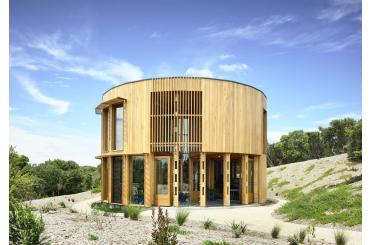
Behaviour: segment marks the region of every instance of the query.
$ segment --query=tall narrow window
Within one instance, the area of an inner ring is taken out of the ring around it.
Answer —
[[[248,168],[249,172],[248,170],[249,186],[249,192],[253,193],[254,191],[254,161],[253,159],[249,159],[248,166]]]
[[[156,194],[168,194],[168,163],[167,159],[156,159]]]
[[[106,152],[109,150],[110,140],[110,116],[109,109],[107,108],[105,109],[104,109],[102,114],[103,118],[103,136],[104,140],[103,142],[104,148],[104,152]]]
[[[193,191],[200,191],[200,162],[198,161],[194,161],[193,166]]]
[[[116,106],[114,109],[115,117],[115,150],[122,150],[123,148],[123,107],[121,104],[120,106]]]

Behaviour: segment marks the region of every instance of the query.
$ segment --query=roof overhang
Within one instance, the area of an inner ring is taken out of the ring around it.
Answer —
[[[116,97],[107,101],[103,102],[96,106],[95,110],[96,114],[101,114],[103,109],[104,109],[110,106],[111,105],[115,104],[122,103],[127,100],[121,97]]]

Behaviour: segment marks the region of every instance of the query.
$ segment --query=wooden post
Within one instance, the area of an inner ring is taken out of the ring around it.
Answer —
[[[228,154],[224,154],[223,165],[223,202],[224,206],[230,206],[230,154],[226,153]]]
[[[101,190],[101,201],[106,200],[105,191],[106,186],[105,185],[105,180],[106,182],[105,175],[106,175],[105,170],[106,167],[105,160],[106,162],[105,158],[102,158],[101,161],[101,184],[100,182]]]
[[[112,188],[113,174],[111,173],[113,173],[112,169],[113,171],[112,164],[113,166],[112,161],[112,157],[108,157],[108,187],[108,202],[111,203],[112,201]]]
[[[130,187],[130,168],[129,157],[128,155],[124,155],[123,158],[124,162],[124,166],[123,171],[124,172],[123,185],[122,192],[123,190],[123,204],[125,205],[129,205],[130,203],[129,195]]]
[[[206,154],[204,153],[200,153],[200,205],[201,207],[205,207],[206,205]]]
[[[144,175],[144,206],[147,207],[151,207],[154,202],[154,187],[153,189],[154,183],[154,177],[153,179],[154,173],[154,154],[152,153],[148,153],[150,154],[145,154],[145,158]]]
[[[248,204],[248,155],[244,155],[242,156],[241,167],[241,204]]]
[[[178,207],[179,205],[179,194],[178,196],[179,190],[179,170],[180,166],[179,161],[179,154],[178,149],[176,146],[175,149],[173,153],[173,206]]]
[[[267,167],[266,158],[266,154],[265,156],[264,154],[259,156],[259,171],[258,192],[258,202],[261,203],[265,203],[267,199],[267,192],[266,173]]]
[[[259,164],[260,156],[255,155],[254,158],[254,164],[253,183],[254,187],[253,189],[254,193],[253,198],[253,202],[257,203],[259,200],[259,193],[258,195],[259,189],[258,190],[259,183],[259,179],[258,181],[259,173]]]

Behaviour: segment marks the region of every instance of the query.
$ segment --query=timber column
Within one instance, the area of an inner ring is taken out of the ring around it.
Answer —
[[[148,153],[150,154],[145,154],[145,158],[144,175],[144,206],[147,207],[151,207],[154,202],[154,177],[153,179],[154,173],[154,154],[152,153]]]
[[[206,205],[206,154],[204,153],[200,153],[200,205],[201,207],[205,207]]]
[[[224,206],[230,206],[230,154],[224,154],[223,165],[223,202]]]
[[[255,155],[254,157],[253,174],[253,202],[257,203],[258,201],[259,203],[259,187],[258,189],[259,181],[259,173],[260,157],[259,155]]]
[[[179,205],[179,194],[178,196],[179,190],[179,156],[178,147],[176,147],[174,148],[173,157],[173,206],[178,207]]]
[[[258,202],[261,203],[265,203],[267,199],[267,187],[266,178],[267,172],[266,174],[267,167],[267,163],[266,161],[267,159],[265,154],[259,156],[259,166],[258,173],[259,177],[258,186]]]
[[[241,204],[248,204],[248,159],[249,159],[248,155],[243,155],[241,165],[242,163],[241,172],[241,182],[242,180],[241,187]]]
[[[123,204],[125,205],[129,205],[130,203],[130,188],[129,190],[130,184],[130,168],[129,157],[128,155],[124,155],[123,158],[124,163],[123,174],[123,180],[122,194]]]

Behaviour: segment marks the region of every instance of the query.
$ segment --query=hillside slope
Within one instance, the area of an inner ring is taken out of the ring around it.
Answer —
[[[326,187],[338,184],[344,182],[348,183],[352,186],[353,194],[361,193],[362,183],[361,179],[362,173],[362,164],[357,162],[357,164],[350,162],[347,158],[347,153],[335,156],[311,160],[273,167],[267,169],[267,173],[268,193],[269,197],[280,196],[284,197],[289,190],[296,189],[301,189],[302,192],[307,193],[319,187]]]

